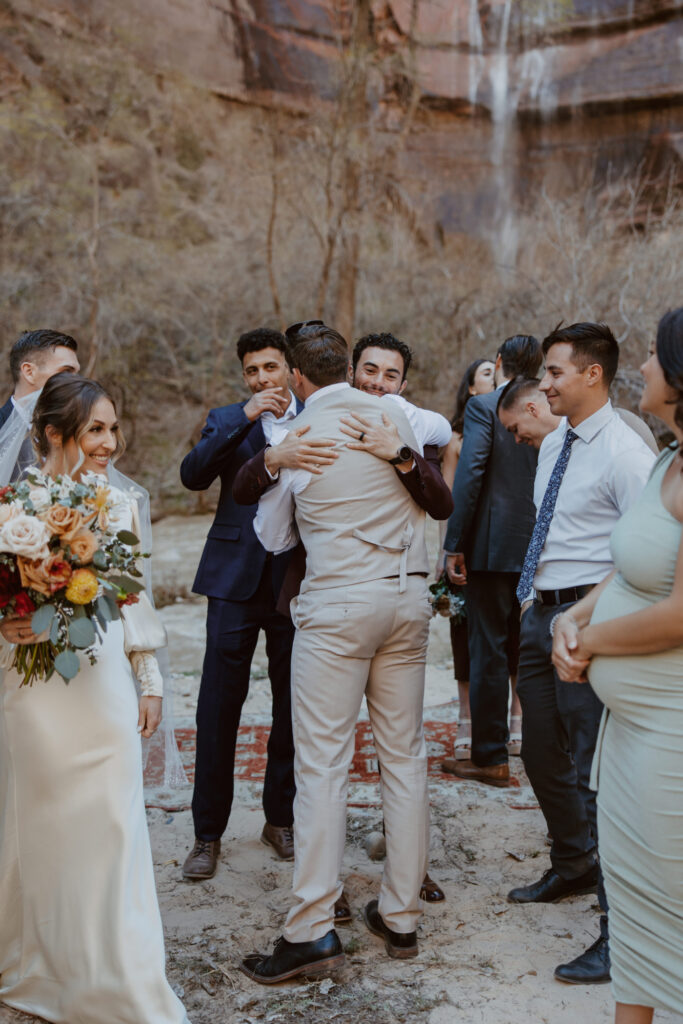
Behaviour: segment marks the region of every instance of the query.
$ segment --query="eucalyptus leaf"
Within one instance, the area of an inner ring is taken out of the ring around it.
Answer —
[[[52,620],[52,625],[51,623],[49,638],[52,644],[56,645],[59,639],[60,619],[58,615],[55,615]]]
[[[101,548],[95,551],[92,559],[93,565],[100,570],[106,570],[108,566],[108,562],[106,554]]]
[[[109,607],[110,612],[112,621],[118,621],[121,617],[119,608],[115,598],[114,598],[108,594],[104,594],[105,598]]]
[[[73,651],[69,650],[65,650],[58,655],[55,660],[55,669],[62,677],[67,682],[76,676],[80,668],[80,663],[77,654]]]
[[[144,590],[144,584],[126,575],[117,575],[115,576],[110,576],[109,580],[126,593],[131,593],[136,594]]]
[[[89,618],[83,617],[72,621],[69,625],[69,641],[75,647],[83,649],[92,645],[96,639],[96,633],[92,622]]]
[[[86,617],[86,614],[84,606],[79,604],[73,606],[72,612],[72,616],[73,620],[81,619]]]
[[[38,608],[34,613],[32,617],[32,629],[35,634],[40,634],[50,626],[53,617],[55,613],[55,606],[50,604],[45,604]]]
[[[108,601],[106,600],[104,596],[101,596],[96,599],[95,606],[96,613],[98,614],[98,618],[103,618],[107,621],[111,621],[111,615]]]
[[[95,609],[95,615],[97,622],[104,633],[107,633],[108,624],[111,619],[106,619],[101,613],[97,607]]]
[[[130,531],[126,530],[119,530],[116,535],[118,540],[125,545],[130,546],[137,544],[140,542],[138,537]]]

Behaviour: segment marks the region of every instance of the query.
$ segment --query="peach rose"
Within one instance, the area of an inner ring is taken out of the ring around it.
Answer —
[[[19,513],[10,518],[0,529],[0,551],[9,552],[30,560],[34,560],[47,557],[50,534],[45,524],[37,517]]]
[[[90,563],[95,552],[98,548],[98,541],[90,529],[83,529],[69,541],[69,545],[73,559],[82,564]]]
[[[63,538],[65,542],[70,542],[75,535],[81,530],[84,524],[84,518],[78,510],[61,504],[55,504],[41,514],[39,518],[44,522],[52,534]]]

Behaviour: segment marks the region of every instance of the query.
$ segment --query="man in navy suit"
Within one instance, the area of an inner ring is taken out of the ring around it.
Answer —
[[[13,393],[0,409],[0,427],[7,421],[14,407],[14,401],[40,389],[46,381],[56,373],[64,371],[78,373],[80,368],[77,356],[77,342],[70,336],[59,332],[45,329],[25,331],[12,346],[9,362],[13,381]]]
[[[249,400],[211,410],[199,442],[181,463],[181,480],[189,490],[204,490],[220,477],[221,490],[214,522],[210,529],[192,590],[208,597],[207,642],[197,709],[197,736],[194,789],[192,807],[196,841],[182,868],[185,879],[209,878],[215,873],[222,835],[227,825],[233,798],[234,759],[241,710],[248,691],[251,662],[260,630],[265,631],[273,710],[263,794],[265,823],[261,838],[283,859],[293,858],[293,802],[295,793],[290,692],[290,660],[294,630],[290,620],[276,611],[276,604],[290,557],[289,552],[275,557],[265,551],[252,528],[257,505],[238,505],[232,498],[233,479],[242,465],[269,442],[274,422],[292,419],[303,408],[290,391],[287,342],[281,333],[266,328],[243,333],[236,344],[245,382],[252,393]]]

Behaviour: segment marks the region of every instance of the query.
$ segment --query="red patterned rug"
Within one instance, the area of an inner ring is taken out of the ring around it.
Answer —
[[[240,727],[236,753],[235,778],[247,781],[262,781],[265,770],[269,725],[250,725]],[[452,756],[456,727],[455,722],[426,721],[424,725],[428,751],[429,777],[456,780],[440,770],[440,763],[445,756]],[[356,726],[356,745],[350,776],[351,783],[377,783],[379,779],[377,760],[370,723],[360,721]],[[181,755],[189,780],[193,782],[196,733],[195,728],[179,728],[176,732]],[[160,767],[148,762],[147,776],[152,786],[161,784],[163,776]]]

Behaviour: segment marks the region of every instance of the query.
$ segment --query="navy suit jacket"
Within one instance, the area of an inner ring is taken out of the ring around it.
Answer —
[[[234,478],[241,466],[264,447],[266,442],[260,419],[250,422],[244,413],[244,402],[210,410],[199,442],[183,459],[180,472],[182,482],[189,490],[205,490],[220,476],[221,489],[214,521],[210,529],[193,586],[194,592],[225,600],[245,601],[252,597],[260,582],[267,555],[252,526],[258,504],[238,505],[231,496]],[[290,557],[290,552],[272,558],[274,595],[279,594]],[[304,407],[297,401],[297,413]]]
[[[475,396],[468,401],[465,412],[462,446],[453,485],[454,510],[448,522],[444,545],[446,552],[464,552],[467,568],[475,571],[520,572],[535,523],[535,507],[533,501],[533,490],[537,459],[537,451],[526,445],[517,444],[512,434],[503,427],[497,415],[500,390],[485,395]]]
[[[11,414],[13,410],[13,405],[11,396],[4,405],[0,409],[0,427],[2,427],[7,420]]]

